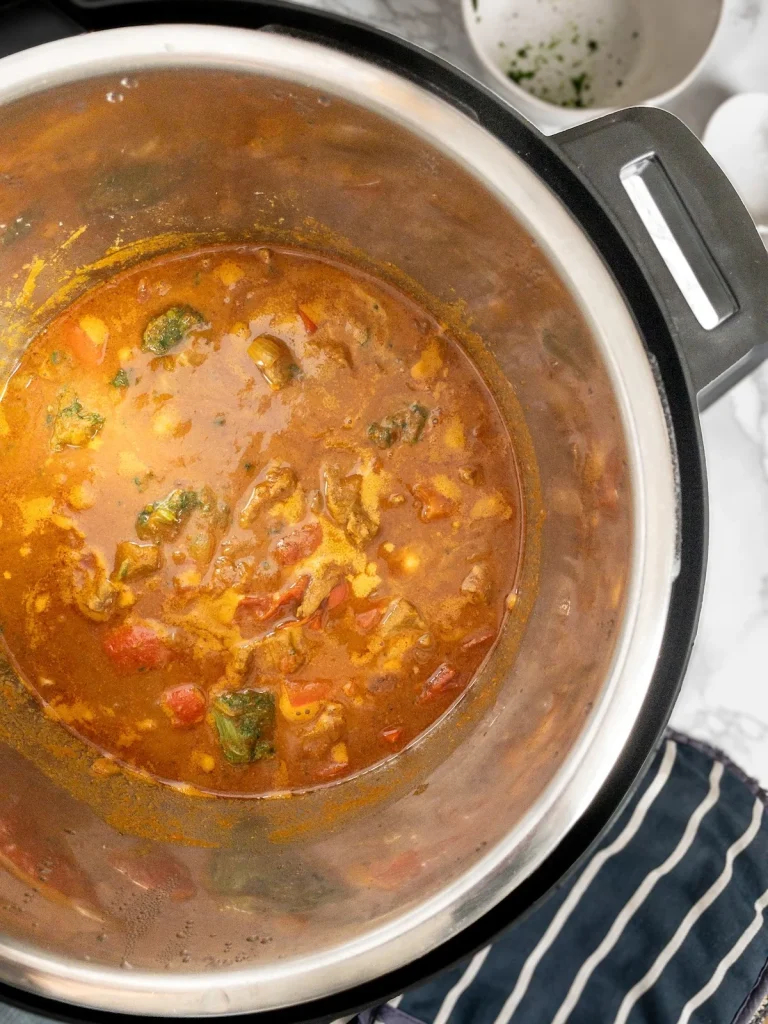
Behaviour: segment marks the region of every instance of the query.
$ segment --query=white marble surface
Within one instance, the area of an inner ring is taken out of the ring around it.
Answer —
[[[710,489],[710,535],[709,566],[701,623],[692,661],[672,721],[675,726],[723,748],[742,768],[768,786],[768,367],[767,363],[702,416]],[[734,92],[768,89],[768,0],[727,0],[714,48],[700,76],[674,106],[674,111],[699,134],[718,105]],[[491,84],[473,53],[463,29],[459,0],[305,0],[310,6],[327,8],[370,21],[430,49]]]
[[[672,721],[675,726],[721,747],[746,771],[768,787],[768,567],[768,363],[764,365],[704,414],[702,422],[709,478],[710,529],[709,564],[700,627],[689,670]]]

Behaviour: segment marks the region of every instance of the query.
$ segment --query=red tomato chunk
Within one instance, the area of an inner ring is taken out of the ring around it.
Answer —
[[[427,680],[418,699],[418,703],[426,703],[446,693],[460,688],[461,683],[456,669],[444,662]]]
[[[100,365],[104,361],[105,351],[105,345],[96,342],[77,324],[72,323],[69,328],[66,337],[66,343],[68,348],[77,361],[84,366],[93,367]]]
[[[345,580],[332,589],[327,600],[327,609],[330,611],[342,604],[349,597],[350,591],[349,585]]]
[[[206,698],[200,689],[193,683],[181,685],[165,691],[162,698],[162,706],[171,719],[173,725],[179,727],[189,726],[201,722],[205,716],[206,708]]]
[[[170,650],[154,630],[144,625],[131,625],[125,624],[114,629],[104,638],[103,647],[117,669],[123,672],[147,671],[161,669],[169,663],[171,656]]]
[[[296,681],[286,680],[286,684],[289,700],[292,706],[297,707],[327,698],[333,687],[331,680]]]
[[[381,617],[382,613],[381,609],[377,608],[372,608],[364,612],[359,613],[355,618],[356,625],[362,632],[367,632],[374,628],[378,623]]]
[[[278,540],[274,546],[274,558],[282,566],[292,565],[307,557],[315,551],[321,542],[322,538],[322,530],[319,523],[309,523],[294,530],[286,536]]]
[[[274,610],[275,614],[279,611],[293,604],[298,604],[302,599],[306,591],[309,584],[309,576],[301,576],[294,584],[284,591],[276,596]]]
[[[237,610],[237,618],[248,617],[252,618],[256,621],[263,621],[272,616],[275,612],[276,606],[274,597],[266,594],[258,594],[254,595],[246,595],[240,601]]]
[[[462,643],[460,648],[464,651],[468,651],[480,646],[489,644],[495,637],[495,630],[488,628],[479,631],[469,636]]]
[[[300,306],[299,308],[299,315],[308,334],[314,334],[317,330],[317,325],[304,311]]]

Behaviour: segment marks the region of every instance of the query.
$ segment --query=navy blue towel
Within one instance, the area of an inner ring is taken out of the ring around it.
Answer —
[[[768,815],[764,815],[766,794],[720,752],[671,732],[638,790],[584,868],[531,915],[467,962],[361,1018],[391,1024],[413,1020],[427,1024],[755,1024],[768,1014],[768,930],[763,916],[768,903]]]

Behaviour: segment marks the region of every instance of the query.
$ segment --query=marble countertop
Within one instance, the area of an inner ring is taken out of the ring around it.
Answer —
[[[699,632],[690,666],[671,724],[724,749],[742,768],[768,787],[768,362],[702,415],[702,423],[709,480],[710,525],[709,566]],[[736,91],[768,90],[768,3],[763,0],[727,0],[717,38],[705,68],[672,108],[699,134],[718,105]],[[459,0],[304,0],[310,6],[329,9],[376,24],[437,53],[492,87],[492,81],[475,57],[463,27]]]

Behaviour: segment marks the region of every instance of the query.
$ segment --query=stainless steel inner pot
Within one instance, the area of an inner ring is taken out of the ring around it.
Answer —
[[[264,238],[323,249],[366,264],[412,290],[454,322],[481,365],[529,460],[526,482],[529,514],[534,515],[540,490],[545,515],[532,523],[519,603],[501,647],[460,705],[397,763],[321,793],[286,800],[212,801],[91,770],[95,754],[41,714],[7,666],[2,682],[0,837],[0,979],[55,999],[116,1011],[174,1016],[237,1013],[294,1005],[349,988],[408,963],[476,920],[531,874],[586,810],[611,772],[639,716],[656,665],[678,564],[676,465],[659,390],[637,327],[610,272],[566,207],[523,161],[457,107],[394,73],[321,45],[282,35],[223,28],[173,25],[120,29],[49,44],[0,61],[0,207],[6,227],[0,252],[5,377],[38,325],[90,283],[146,254],[219,239]],[[7,844],[29,842],[31,859],[51,863],[48,874],[20,869]],[[622,485],[608,508],[599,486],[606,465],[619,465]]]

